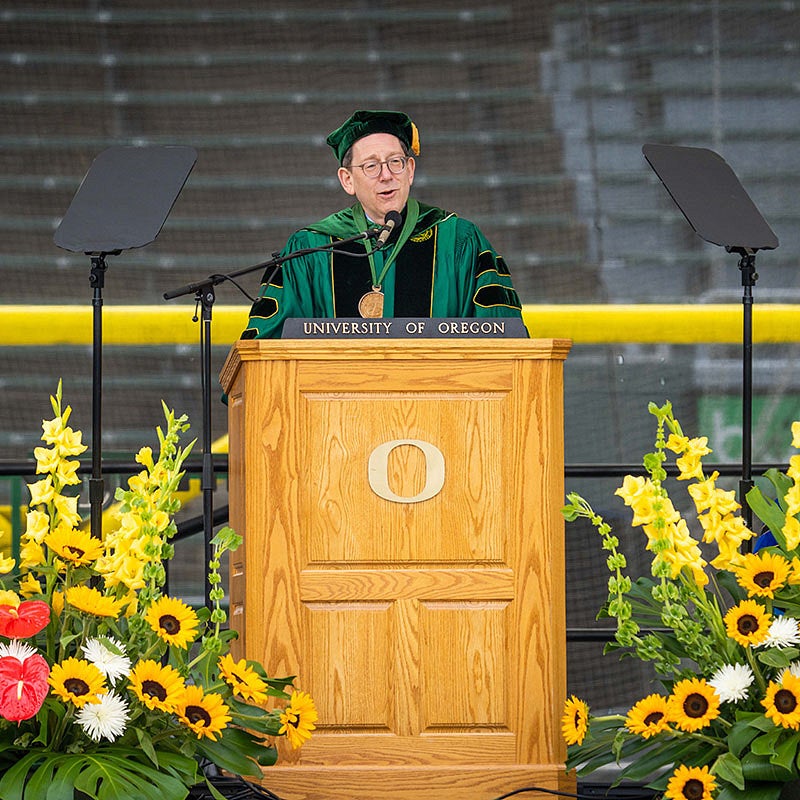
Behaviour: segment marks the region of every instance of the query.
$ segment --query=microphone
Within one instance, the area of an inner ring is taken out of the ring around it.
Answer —
[[[402,216],[396,211],[389,211],[385,216],[385,220],[383,228],[378,236],[376,245],[379,249],[384,246],[395,227],[402,223]]]

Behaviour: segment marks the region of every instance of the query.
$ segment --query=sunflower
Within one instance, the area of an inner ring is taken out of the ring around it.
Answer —
[[[49,682],[55,695],[62,699],[65,703],[71,701],[77,708],[81,708],[87,703],[100,703],[99,695],[105,694],[107,690],[104,677],[98,668],[84,660],[71,657],[61,663],[53,665],[49,678]]]
[[[761,701],[766,710],[765,715],[771,719],[777,725],[784,728],[790,728],[796,730],[800,727],[800,679],[790,671],[785,670],[779,682],[771,681],[768,685],[765,698]]]
[[[59,525],[54,531],[45,537],[44,543],[60,557],[75,566],[90,565],[101,556],[103,551],[103,545],[100,540],[91,536],[89,532],[73,528],[68,525]]]
[[[737,581],[748,593],[750,597],[756,596],[773,598],[776,590],[781,588],[787,581],[791,570],[791,564],[784,556],[774,553],[762,552],[757,554],[748,553],[743,556],[740,564],[734,568]]]
[[[562,735],[567,745],[582,744],[588,730],[589,716],[589,708],[585,701],[580,700],[574,695],[567,699],[564,705],[562,716]]]
[[[675,771],[670,779],[664,796],[665,800],[712,800],[713,794],[716,787],[715,779],[710,773],[708,767],[688,767],[681,765]]]
[[[772,618],[756,600],[744,600],[729,610],[724,619],[728,636],[744,647],[762,644],[768,636]]]
[[[719,716],[720,699],[713,687],[703,679],[692,678],[679,681],[673,688],[673,692],[668,699],[668,719],[683,731],[692,732],[699,730],[709,725],[712,720]]]
[[[183,697],[176,710],[178,718],[197,735],[198,739],[205,737],[216,740],[218,733],[226,727],[231,718],[228,713],[229,709],[224,703],[220,695],[212,693],[204,693],[202,687],[191,685],[186,687]]]
[[[123,606],[124,602],[102,594],[98,589],[86,585],[72,586],[66,590],[66,602],[74,608],[82,612],[96,616],[114,618],[118,617]]]
[[[152,660],[144,660],[136,664],[129,676],[129,687],[138,698],[142,702],[151,710],[158,709],[169,713],[173,712],[182,701],[183,695],[186,690],[183,678],[178,671],[169,665],[163,666]]]
[[[180,600],[168,597],[162,597],[150,606],[145,615],[145,619],[156,634],[168,644],[181,648],[186,648],[193,642],[196,636],[199,623],[197,616],[191,608]]]
[[[300,691],[294,691],[291,696],[289,706],[282,711],[280,715],[281,726],[279,730],[279,734],[285,734],[293,749],[299,748],[305,741],[311,738],[311,732],[316,728],[314,724],[318,719],[318,714],[313,700],[308,693]]]
[[[248,702],[263,703],[267,698],[267,685],[252,667],[248,665],[245,659],[240,659],[237,663],[229,653],[220,658],[218,664],[221,676],[229,685],[235,694]]]
[[[652,694],[639,701],[631,708],[626,717],[625,726],[631,733],[639,734],[646,739],[661,732],[669,729],[668,704],[666,698],[658,694]]]

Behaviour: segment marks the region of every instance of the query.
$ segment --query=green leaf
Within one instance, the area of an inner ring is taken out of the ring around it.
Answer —
[[[261,755],[257,759],[258,764],[262,767],[267,767],[272,766],[277,762],[278,756],[277,748],[273,746],[269,746],[264,748]]]
[[[751,745],[751,753],[757,756],[771,756],[775,754],[775,749],[777,742],[782,732],[782,728],[774,727],[772,730],[754,739]]]
[[[157,767],[159,766],[158,758],[151,739],[147,732],[140,727],[136,727],[135,731],[138,741],[143,753],[148,757],[153,764]]]
[[[716,800],[778,800],[783,787],[783,784],[774,784],[770,783],[762,784],[753,783],[747,785],[744,790],[739,790],[730,786],[724,786],[716,796]]]
[[[786,782],[796,777],[791,771],[777,765],[770,763],[768,759],[759,756],[752,751],[742,758],[743,773],[746,781],[781,782]]]
[[[193,757],[171,752],[158,752],[158,759],[161,770],[167,772],[183,782],[187,786],[192,786],[199,781],[199,776],[198,763]]]
[[[729,752],[720,756],[713,765],[711,772],[722,780],[733,785],[739,789],[744,789],[745,785],[741,761],[735,756]]]
[[[257,777],[261,777],[261,771],[255,762],[236,748],[228,745],[224,739],[214,741],[200,740],[197,745],[198,751],[222,769],[240,775],[247,775]]]
[[[775,489],[777,497],[779,501],[784,501],[787,493],[793,484],[793,480],[784,473],[774,468],[770,468],[763,475],[771,482]]]
[[[749,720],[739,720],[731,728],[728,734],[727,739],[728,746],[730,753],[738,759],[752,741],[759,735],[760,729],[751,724]]]
[[[46,759],[30,776],[26,788],[26,796],[42,798],[46,796],[48,789],[52,782],[53,774],[58,767],[58,763],[56,759]]]
[[[775,502],[765,497],[756,486],[747,493],[746,498],[748,504],[753,512],[769,529],[773,534],[781,547],[786,550],[786,541],[781,531],[785,524],[785,514]]]
[[[677,739],[663,746],[655,748],[649,752],[638,757],[635,762],[623,768],[620,774],[626,779],[637,781],[648,780],[651,775],[661,769],[683,763],[694,766],[702,766],[713,760],[716,754],[711,750],[698,748],[697,743],[690,739]]]
[[[214,800],[227,800],[224,795],[221,794],[208,779],[205,780],[206,786]]]
[[[780,649],[772,649],[757,653],[757,658],[759,662],[776,669],[783,669],[789,666],[791,662],[800,656],[800,651],[796,648],[791,647]]]
[[[797,735],[792,735],[782,742],[776,747],[775,754],[771,759],[771,763],[784,768],[788,771],[792,770],[800,742]]]
[[[27,756],[23,756],[16,764],[6,771],[0,780],[0,800],[22,800],[24,785],[28,774],[40,757],[38,753],[29,753]]]
[[[572,505],[568,505],[561,508],[561,513],[564,518],[566,522],[574,522],[580,515],[577,509]]]
[[[74,780],[81,767],[80,761],[73,760],[56,770],[53,776],[52,781],[47,791],[46,800],[74,800]]]
[[[745,722],[749,726],[765,732],[772,730],[775,726],[773,722],[761,712],[746,712],[742,711],[737,713],[737,722]]]
[[[134,797],[138,800],[183,800],[188,793],[187,782],[174,776],[172,769],[160,770],[140,761],[141,751],[116,746],[91,753],[43,753],[39,751],[29,754],[7,772],[0,781],[0,799],[10,800],[73,800],[76,790],[82,791],[89,797],[98,800],[129,800]],[[25,781],[30,772],[43,758],[43,762]]]

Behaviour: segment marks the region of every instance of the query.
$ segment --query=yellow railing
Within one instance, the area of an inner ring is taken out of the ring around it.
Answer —
[[[532,336],[550,338],[570,338],[577,344],[635,343],[733,343],[742,342],[742,304],[689,305],[667,304],[643,304],[639,305],[526,305],[523,317]],[[110,345],[159,345],[198,343],[198,324],[192,321],[194,306],[185,304],[153,306],[104,305],[103,310],[103,343]],[[92,306],[39,306],[1,305],[0,346],[89,345],[92,341]],[[800,304],[756,304],[753,308],[753,343],[800,342]],[[217,305],[213,310],[213,343],[219,345],[231,345],[246,326],[248,306]]]
[[[741,305],[728,304],[710,305],[649,304],[645,305],[529,305],[524,308],[525,323],[533,337],[570,338],[577,344],[649,343],[738,343],[742,341],[743,310]],[[91,306],[39,306],[1,305],[0,346],[26,347],[30,346],[91,345],[93,331]],[[103,343],[109,345],[169,345],[198,343],[198,324],[192,321],[194,306],[184,303],[170,306],[139,306],[105,305],[103,309]],[[753,308],[753,343],[800,342],[800,305],[755,304]],[[232,345],[246,325],[248,306],[218,305],[213,310],[213,342],[218,345]],[[11,532],[10,509],[0,508],[0,541]],[[183,500],[187,501],[199,494],[199,480],[193,479]],[[213,445],[214,452],[227,452],[227,437],[223,437]],[[104,519],[104,528],[115,523],[107,512]]]

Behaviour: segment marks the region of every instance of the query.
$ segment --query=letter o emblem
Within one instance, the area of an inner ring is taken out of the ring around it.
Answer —
[[[443,454],[435,445],[421,440],[409,439],[402,439],[388,441],[376,447],[370,455],[368,465],[368,478],[370,487],[380,497],[391,502],[404,503],[412,503],[421,502],[432,498],[440,492],[443,487],[445,478],[445,463]],[[388,474],[388,458],[392,450],[402,445],[411,445],[422,451],[425,457],[426,469],[426,484],[416,496],[401,496],[392,491],[389,485]]]

